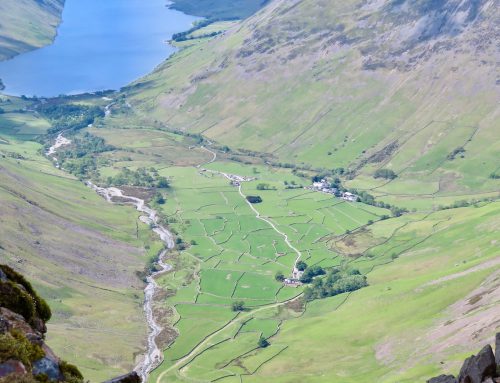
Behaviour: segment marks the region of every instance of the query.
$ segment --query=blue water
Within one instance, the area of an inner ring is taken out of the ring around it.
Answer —
[[[175,33],[189,29],[195,18],[167,8],[165,0],[67,0],[63,15],[63,21],[58,30],[58,35],[53,44],[44,48],[20,55],[8,61],[0,62],[0,77],[6,86],[5,93],[13,95],[42,96],[53,96],[119,88],[150,72],[175,50],[165,42]]]

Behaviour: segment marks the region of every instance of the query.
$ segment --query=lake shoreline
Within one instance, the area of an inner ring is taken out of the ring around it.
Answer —
[[[118,91],[152,72],[179,50],[170,42],[173,35],[190,29],[199,18],[182,12],[172,8],[173,3],[162,0],[157,0],[145,5],[137,0],[131,0],[125,3],[116,1],[100,4],[96,1],[82,5],[73,0],[66,0],[51,42],[41,47],[20,54],[7,60],[0,61],[0,76],[6,88],[0,90],[3,95],[20,97],[24,95],[31,97],[53,98],[61,95],[68,96],[105,91]]]

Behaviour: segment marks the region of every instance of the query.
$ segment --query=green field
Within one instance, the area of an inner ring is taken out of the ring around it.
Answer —
[[[464,357],[478,350],[498,331],[500,202],[498,104],[492,28],[496,12],[486,12],[455,34],[439,34],[435,40],[417,39],[414,46],[404,39],[427,14],[410,2],[399,8],[395,2],[276,0],[257,12],[265,3],[251,0],[239,2],[175,0],[173,8],[211,19],[247,18],[241,21],[215,22],[192,33],[193,39],[176,44],[181,49],[152,73],[115,93],[109,116],[96,119],[91,127],[63,134],[82,140],[87,132],[111,146],[101,151],[71,147],[77,176],[110,185],[125,170],[145,170],[167,179],[170,187],[158,189],[151,203],[174,234],[177,248],[166,256],[173,269],[156,278],[163,290],[155,298],[155,313],[164,330],[158,340],[165,360],[149,377],[153,383],[196,382],[249,383],[255,382],[414,383],[442,373],[457,372]],[[51,122],[35,112],[38,101],[0,98],[0,199],[0,255],[30,277],[54,310],[48,342],[60,356],[78,365],[92,382],[131,370],[144,348],[146,330],[142,311],[143,285],[137,275],[162,247],[150,228],[137,222],[138,213],[129,207],[109,205],[69,173],[58,170],[42,155],[43,145],[28,140],[45,133]],[[275,280],[278,272],[289,278],[297,261],[367,279],[368,287],[308,302],[305,286],[291,287]],[[371,194],[373,201],[352,202],[306,188],[319,175],[340,186]],[[93,95],[51,101],[103,106],[111,101]],[[246,196],[260,196],[260,203],[250,204]],[[235,175],[250,178],[235,186]],[[197,38],[221,30],[216,38]],[[53,136],[40,138],[48,146]],[[440,9],[449,2],[433,2]],[[241,301],[243,310],[232,310]]]
[[[151,167],[170,180],[171,188],[165,191],[166,203],[157,207],[186,249],[169,255],[174,269],[157,280],[169,293],[157,301],[156,305],[169,308],[161,321],[169,330],[169,337],[163,341],[165,361],[151,374],[151,382],[221,381],[226,382],[278,381],[288,382],[307,376],[319,382],[367,381],[373,377],[382,382],[409,382],[423,380],[440,372],[440,361],[446,361],[443,371],[456,368],[463,354],[457,351],[461,346],[473,350],[496,329],[492,320],[490,298],[473,302],[474,316],[465,315],[470,296],[482,296],[485,281],[496,283],[498,245],[494,239],[498,224],[498,202],[478,202],[470,207],[438,211],[437,205],[446,206],[475,194],[445,193],[430,196],[417,194],[418,179],[413,180],[414,194],[395,189],[389,194],[387,184],[371,191],[375,198],[414,210],[400,217],[388,219],[389,210],[360,203],[347,202],[327,194],[304,189],[314,171],[296,172],[292,169],[269,166],[259,158],[237,153],[247,163],[230,160],[234,154],[217,150],[217,160],[210,163],[212,156],[195,138],[154,123],[141,126],[142,116],[134,110],[125,115],[118,113],[86,130],[115,146],[115,150],[99,154],[101,176],[115,175],[123,168]],[[289,276],[299,253],[304,262],[326,268],[349,265],[368,277],[369,286],[356,292],[305,303],[299,298],[303,288],[285,287],[273,278],[278,271]],[[485,324],[484,337],[473,339],[466,325],[457,338],[441,328],[450,322],[464,324],[479,321]],[[222,173],[242,175],[254,179],[242,184],[240,192]],[[431,352],[433,339],[424,335],[443,330],[442,347]],[[245,199],[245,195],[260,195],[263,201],[252,210]],[[346,183],[364,183],[367,190],[372,182],[385,183],[361,176]],[[235,301],[243,301],[248,310],[238,313],[230,309]],[[259,349],[257,342],[261,336],[268,338],[270,347]],[[417,348],[409,369],[401,370],[414,351],[409,344]],[[256,187],[264,182],[269,190],[260,190]],[[484,194],[495,200],[497,193]],[[326,350],[318,354],[309,350]]]

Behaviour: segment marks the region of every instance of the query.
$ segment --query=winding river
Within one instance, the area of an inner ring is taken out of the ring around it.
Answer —
[[[156,339],[162,330],[154,318],[153,307],[153,300],[155,293],[159,288],[154,277],[171,270],[172,266],[164,262],[164,258],[167,252],[175,247],[172,233],[165,227],[158,223],[158,218],[157,211],[147,206],[144,200],[133,196],[126,196],[123,191],[115,187],[102,188],[87,180],[86,184],[109,202],[113,204],[113,198],[116,197],[120,198],[121,203],[128,203],[134,205],[139,212],[146,213],[138,218],[144,223],[150,225],[165,245],[165,249],[160,253],[157,263],[159,270],[153,273],[147,277],[147,284],[145,289],[144,308],[148,325],[150,328],[147,344],[147,351],[143,360],[135,369],[141,377],[142,381],[146,383],[149,373],[163,361],[163,354],[156,344]]]
[[[163,353],[156,343],[156,339],[163,329],[155,320],[153,310],[154,296],[159,287],[155,279],[158,276],[172,269],[172,266],[165,262],[164,258],[169,250],[173,249],[175,245],[173,235],[166,227],[162,226],[159,222],[157,211],[147,206],[144,200],[133,196],[125,195],[122,190],[115,187],[110,187],[106,188],[97,186],[90,181],[86,181],[85,184],[107,200],[109,203],[114,203],[113,198],[119,198],[121,203],[134,205],[138,211],[144,214],[139,217],[140,221],[151,226],[153,231],[157,234],[166,247],[160,254],[156,263],[158,270],[150,274],[146,280],[146,286],[144,290],[144,310],[147,322],[150,329],[147,340],[147,349],[143,359],[134,369],[139,375],[144,383],[146,382],[150,372],[158,366],[163,360]],[[61,132],[46,153],[47,157],[51,158],[57,167],[59,166],[56,154],[58,149],[66,145],[71,144],[71,140],[65,138]]]

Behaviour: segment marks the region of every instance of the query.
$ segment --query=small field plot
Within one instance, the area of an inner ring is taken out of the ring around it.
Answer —
[[[224,307],[201,305],[179,304],[176,309],[182,319],[175,325],[179,332],[179,336],[170,348],[165,351],[165,357],[169,360],[175,360],[185,355],[201,340],[208,335],[221,327],[236,314]]]
[[[243,299],[247,298],[274,301],[276,297],[276,294],[282,285],[274,280],[273,275],[264,275],[252,273],[245,273],[239,281],[234,292],[233,297],[238,299],[239,298]]]
[[[49,122],[42,118],[26,113],[6,113],[4,114],[0,114],[0,134],[15,136],[19,138],[29,138],[35,135],[44,134],[51,127]]]
[[[205,269],[201,271],[200,279],[201,277],[201,291],[204,293],[222,297],[231,297],[234,290],[239,279],[243,274],[242,272],[235,272],[227,270],[209,269]]]
[[[263,337],[268,338],[273,335],[278,331],[278,327],[280,323],[278,320],[272,319],[265,319],[253,318],[244,324],[241,329],[239,333],[252,332],[256,332],[263,335]]]

